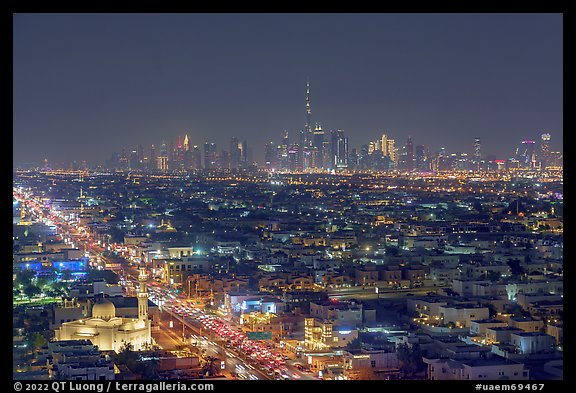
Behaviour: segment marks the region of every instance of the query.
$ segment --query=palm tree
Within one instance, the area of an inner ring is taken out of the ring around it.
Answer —
[[[46,345],[47,341],[45,337],[41,334],[38,332],[33,332],[35,333],[31,333],[26,336],[26,340],[28,344],[28,350],[30,354],[34,357],[36,356],[37,351],[45,345]]]
[[[217,375],[218,373],[217,367],[216,367],[215,363],[217,359],[210,356],[206,358],[206,361],[202,369],[202,370],[204,374],[213,375]]]
[[[32,300],[33,297],[41,293],[41,289],[36,286],[32,284],[31,284],[24,286],[24,294],[29,298],[27,299]]]
[[[116,356],[116,360],[118,364],[124,364],[128,365],[135,357],[136,356],[133,350],[133,346],[131,343],[127,342],[123,344]]]

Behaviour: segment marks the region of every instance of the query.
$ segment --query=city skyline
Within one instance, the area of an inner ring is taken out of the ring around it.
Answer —
[[[327,135],[332,130],[344,130],[352,150],[386,134],[395,139],[397,148],[404,145],[408,138],[435,151],[444,146],[449,152],[474,153],[475,138],[481,138],[482,154],[508,158],[523,139],[539,140],[541,133],[551,133],[550,151],[562,150],[562,14],[14,14],[14,165],[66,159],[102,163],[114,152],[136,149],[141,143],[147,154],[150,147],[188,135],[190,145],[202,146],[208,141],[227,151],[232,137],[247,140],[256,161],[263,165],[265,145],[271,141],[278,145],[285,130],[293,141],[301,130],[319,123]],[[318,29],[294,29],[300,25],[316,25]]]

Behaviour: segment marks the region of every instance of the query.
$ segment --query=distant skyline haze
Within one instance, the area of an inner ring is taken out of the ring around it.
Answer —
[[[215,141],[219,150],[228,150],[231,137],[247,141],[256,161],[262,164],[265,142],[279,143],[285,129],[293,142],[305,124],[306,81],[310,82],[312,124],[320,123],[325,131],[344,129],[352,150],[386,133],[400,148],[410,136],[415,145],[425,145],[433,152],[444,146],[448,152],[473,152],[475,137],[481,138],[482,156],[492,154],[501,159],[509,158],[524,139],[540,140],[540,134],[551,133],[550,148],[554,151],[563,151],[563,22],[561,13],[440,13],[436,14],[338,13],[184,13],[180,14],[164,13],[15,13],[13,19],[13,165],[74,160],[102,164],[115,152],[136,150],[140,144],[148,156],[151,144],[175,142],[187,133],[192,146]]]

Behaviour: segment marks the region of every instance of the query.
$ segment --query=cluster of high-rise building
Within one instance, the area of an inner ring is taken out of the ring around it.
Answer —
[[[200,169],[236,169],[245,168],[252,164],[252,153],[249,149],[246,140],[241,142],[235,137],[231,138],[229,151],[223,149],[219,151],[215,142],[205,142],[203,146],[189,144],[188,134],[182,139],[179,135],[176,147],[172,141],[168,145],[163,140],[159,148],[152,144],[149,151],[149,155],[145,155],[142,145],[128,154],[124,148],[121,153],[113,153],[111,158],[106,163],[106,167],[117,169],[142,170],[166,172],[171,171],[184,171]]]
[[[510,158],[511,161],[515,167],[532,169],[537,168],[555,167],[562,166],[562,154],[559,152],[554,152],[550,151],[550,143],[551,135],[548,133],[542,133],[539,147],[535,140],[523,140],[520,145],[516,150],[514,156]]]
[[[284,131],[280,144],[276,145],[272,142],[266,144],[264,162],[266,169],[274,169],[292,171],[321,170],[332,170],[348,168],[350,155],[348,139],[345,135],[343,130],[330,130],[328,137],[318,122],[312,130],[312,119],[309,82],[306,92],[306,120],[304,129],[299,131],[296,138],[291,141],[288,132]]]
[[[307,129],[299,131],[296,140],[290,141],[288,132],[284,131],[282,141],[278,146],[271,142],[266,145],[265,156],[265,167],[269,169],[291,171],[324,170],[332,170],[348,168],[350,156],[348,139],[345,135],[343,130],[331,130],[329,134],[329,139],[325,140],[325,133],[320,125],[316,124],[314,131]]]
[[[494,155],[483,156],[481,139],[477,136],[471,145],[471,152],[448,152],[442,147],[434,152],[427,145],[416,144],[410,135],[404,143],[397,143],[396,139],[386,132],[357,148],[351,148],[348,138],[343,129],[335,129],[325,132],[321,124],[316,121],[313,126],[310,93],[310,86],[307,82],[305,102],[305,122],[304,129],[298,131],[293,135],[284,130],[279,143],[269,142],[264,145],[263,162],[258,166],[268,170],[293,172],[310,171],[380,171],[397,170],[404,171],[491,170],[519,168],[526,169],[542,169],[562,166],[562,153],[550,151],[550,133],[542,133],[539,146],[535,140],[523,140],[518,148],[507,159],[499,159]],[[186,134],[183,140],[179,135],[177,144],[162,142],[158,149],[154,144],[150,148],[149,155],[145,155],[142,145],[128,153],[124,148],[121,153],[114,153],[107,163],[107,167],[116,169],[147,170],[164,172],[205,169],[214,170],[238,170],[258,167],[246,140],[241,141],[238,137],[231,137],[229,150],[218,149],[216,142],[205,141],[203,145],[191,145]]]

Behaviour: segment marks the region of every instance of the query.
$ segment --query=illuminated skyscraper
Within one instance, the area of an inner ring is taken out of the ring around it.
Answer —
[[[357,152],[356,148],[352,148],[348,158],[348,168],[353,170],[357,170],[359,165],[359,156]]]
[[[248,167],[249,163],[251,160],[249,149],[247,144],[247,140],[244,140],[239,147],[240,147],[240,165],[245,168]]]
[[[311,133],[312,129],[311,111],[310,98],[310,91],[309,82],[307,82],[306,89],[306,116],[305,131],[309,134]]]
[[[202,169],[201,158],[201,152],[199,146],[195,145],[194,144],[192,151],[192,165],[194,169]]]
[[[189,142],[188,135],[186,134],[184,139],[183,146],[185,152],[188,152],[190,150],[189,147]]]
[[[337,131],[331,129],[330,134],[330,159],[329,168],[330,170],[335,169],[337,165],[338,149],[338,135]]]
[[[336,168],[348,168],[348,156],[349,152],[348,147],[348,138],[344,136],[344,130],[337,130],[337,147]]]
[[[415,164],[417,170],[421,171],[425,171],[429,170],[429,168],[425,147],[422,145],[417,145],[415,149]]]
[[[168,169],[168,150],[165,142],[163,141],[161,145],[159,155],[157,159],[157,169],[163,172],[167,171]]]
[[[313,143],[315,158],[315,168],[324,168],[323,159],[323,154],[324,132],[319,124],[317,125],[314,134],[314,138]]]
[[[373,153],[376,149],[376,145],[374,141],[370,141],[368,145],[368,153],[369,155],[373,154]]]
[[[240,164],[241,148],[241,143],[240,145],[237,137],[232,137],[230,143],[230,169],[238,169],[238,168]]]
[[[302,150],[302,169],[304,170],[313,169],[315,164],[313,158],[313,147],[308,146],[304,146]]]
[[[265,154],[264,158],[265,164],[266,169],[273,170],[274,168],[274,170],[278,169],[277,164],[277,157],[274,142],[270,142],[265,144]]]
[[[481,143],[480,138],[475,138],[474,145],[474,159],[476,162],[480,162],[481,158]]]
[[[382,152],[383,156],[387,156],[388,155],[387,148],[388,145],[387,142],[388,139],[386,134],[382,134],[380,147]]]
[[[300,171],[302,170],[302,166],[300,161],[299,160],[300,155],[299,154],[299,145],[297,144],[293,144],[288,147],[288,170],[293,172],[294,171]]]
[[[282,140],[281,141],[277,148],[277,158],[281,170],[287,170],[288,168],[288,153],[289,143],[288,132],[284,131]]]
[[[217,156],[217,151],[216,144],[213,142],[205,142],[204,147],[204,168],[207,169],[214,169],[216,168]]]
[[[297,161],[301,164],[303,163],[303,147],[306,146],[307,139],[306,134],[307,136],[307,131],[305,130],[300,130],[298,134],[298,142],[295,144],[299,147],[297,150],[298,157]]]
[[[150,158],[148,163],[149,165],[149,169],[151,170],[158,169],[158,165],[156,153],[156,149],[154,145],[154,144],[151,145],[150,154]]]
[[[414,150],[413,143],[411,137],[408,137],[408,139],[406,145],[406,168],[409,172],[410,171],[414,169]]]
[[[332,155],[331,150],[331,146],[330,141],[325,140],[322,144],[322,168],[326,170],[332,169],[331,168],[331,159]]]
[[[397,165],[398,161],[398,159],[395,148],[395,140],[393,139],[387,139],[387,150],[388,156],[395,166]]]
[[[137,150],[132,150],[130,154],[129,161],[129,168],[132,170],[134,170],[138,168],[139,166],[138,154]]]
[[[554,167],[558,168],[559,167],[563,167],[563,156],[562,152],[556,151],[550,151],[549,156],[549,164],[546,165],[549,167]]]
[[[473,168],[474,170],[478,170],[480,169],[481,159],[481,145],[480,138],[475,138],[474,144],[473,163]]]
[[[521,168],[534,168],[536,163],[535,150],[535,140],[523,140],[521,145],[516,151],[516,160],[518,161]]]
[[[310,91],[309,82],[307,82],[306,89],[305,110],[306,108],[305,118],[306,118],[304,130],[301,130],[299,136],[299,148],[298,152],[299,156],[299,161],[303,168],[304,169],[308,169],[311,165],[311,158],[313,143],[313,138],[312,123],[311,114],[310,95]]]
[[[550,133],[545,133],[541,135],[540,157],[541,167],[541,169],[545,169],[548,164],[549,166],[550,154],[550,148],[549,144],[551,137]]]
[[[178,140],[176,154],[175,158],[178,167],[182,167],[184,162],[184,150],[182,145],[181,136],[178,136]]]
[[[186,170],[191,169],[193,165],[192,162],[192,153],[190,150],[188,135],[185,135],[183,146],[184,155],[183,160],[183,165]]]

